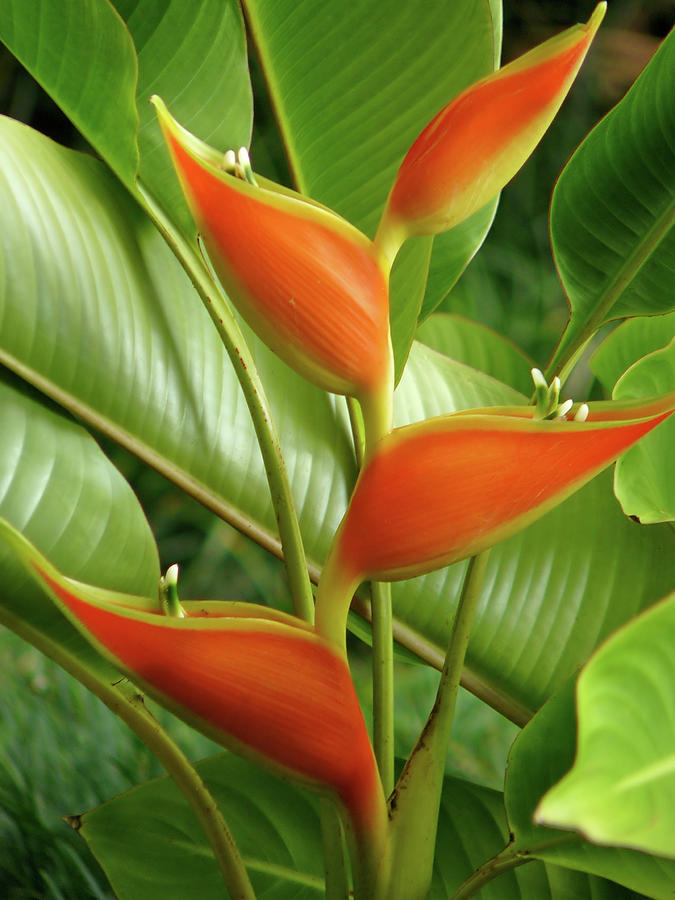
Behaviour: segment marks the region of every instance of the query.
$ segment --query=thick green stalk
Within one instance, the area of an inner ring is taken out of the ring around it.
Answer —
[[[299,617],[312,623],[314,604],[302,539],[280,444],[273,422],[270,408],[252,356],[230,307],[217,284],[210,276],[193,248],[180,236],[151,196],[139,185],[146,211],[184,268],[210,316],[229,356],[246,400],[260,448],[269,485],[295,610]]]
[[[209,843],[228,890],[231,900],[255,900],[255,895],[246,870],[235,843],[214,799],[192,764],[147,709],[138,690],[125,679],[117,685],[112,685],[104,679],[100,678],[57,643],[6,610],[0,610],[0,621],[17,634],[52,659],[93,693],[121,719],[138,736],[164,767],[193,810]]]
[[[478,602],[489,551],[485,551],[470,560],[452,628],[435,703],[424,729],[399,779],[390,804],[393,818],[392,873],[387,896],[388,900],[422,900],[427,894],[431,882],[437,825],[444,776],[445,762],[461,675],[475,612]]]
[[[393,620],[390,583],[372,582],[371,587],[373,669],[373,709],[374,749],[385,796],[388,797],[394,788],[394,687],[393,664]]]
[[[372,582],[371,587],[371,603],[373,678],[373,718],[374,748],[385,796],[390,794],[394,786],[394,684],[393,661],[393,616],[390,584]],[[391,431],[393,414],[393,363],[380,391],[370,399],[369,404],[362,400],[363,429],[352,400],[347,399],[357,462],[360,468],[370,459],[379,440]]]

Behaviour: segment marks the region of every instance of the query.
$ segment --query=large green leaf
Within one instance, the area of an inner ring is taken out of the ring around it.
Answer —
[[[252,123],[252,100],[243,23],[237,0],[201,0],[197,5],[171,0],[159,4],[153,0],[72,0],[63,9],[43,0],[11,0],[0,8],[0,37],[63,110],[124,183],[133,191],[136,173],[185,232],[195,233],[148,97],[153,93],[160,94],[181,122],[215,145],[226,148],[249,143]]]
[[[675,858],[675,694],[671,688],[675,683],[675,594],[623,628],[597,651],[582,672],[577,685],[578,735],[577,757],[570,772],[546,794],[537,811],[538,820],[549,825],[581,831],[592,842],[607,845],[617,845]]]
[[[150,596],[156,595],[159,572],[157,552],[150,529],[133,492],[85,430],[3,369],[0,387],[0,514],[25,534],[65,573],[80,580],[94,580],[102,587]],[[0,550],[0,568],[3,588],[0,597],[0,621],[29,638],[26,627],[62,652],[99,671],[107,672],[111,669],[58,611],[51,600],[38,588],[4,545]],[[41,649],[50,649],[42,642]]]
[[[590,363],[592,370],[603,386],[609,396],[617,381],[633,363],[650,353],[666,346],[675,334],[675,312],[661,316],[635,317],[624,322],[605,339],[592,356]],[[667,391],[669,386],[664,384],[660,390]]]
[[[200,899],[220,898],[223,892],[218,871],[195,825],[193,814],[168,778],[146,783],[72,820],[107,873],[119,900],[145,900],[149,895],[180,900],[198,884]],[[197,767],[232,828],[258,895],[267,898],[314,900],[324,895],[319,820],[315,801],[310,795],[230,755],[217,755],[201,762]],[[447,779],[439,823],[438,852],[431,898],[445,900],[475,868],[503,847],[508,832],[500,793],[457,779]],[[558,900],[563,896],[575,900],[624,897],[624,893],[600,880],[536,861],[506,874],[485,889],[485,900]],[[132,832],[128,821],[136,823]]]
[[[575,727],[573,683],[571,682],[553,697],[521,733],[512,750],[506,781],[506,807],[510,827],[514,835],[513,849],[532,857],[612,879],[655,900],[667,900],[672,897],[672,889],[675,882],[675,861],[629,849],[604,847],[586,842],[580,834],[554,830],[533,823],[533,815],[541,798],[570,768],[574,759]],[[615,691],[621,683],[614,671],[612,678]]]
[[[73,820],[104,869],[119,900],[145,900],[149,897],[160,897],[164,900],[183,900],[194,893],[197,884],[199,900],[221,900],[223,892],[222,878],[192,811],[169,778],[161,778],[140,786]],[[229,754],[221,754],[202,761],[197,768],[228,822],[243,857],[258,896],[277,900],[319,900],[323,895],[323,860],[317,804],[312,796]]]
[[[56,5],[48,0],[8,0],[0,6],[0,38],[52,97],[128,187],[133,185],[138,163],[137,135],[138,121],[135,99],[137,62],[133,44],[122,20],[108,0],[75,0],[63,5]]]
[[[451,314],[439,313],[426,320],[418,329],[417,339],[428,346],[447,356],[488,374],[500,381],[510,385],[525,395],[531,394],[533,385],[530,373],[533,363],[520,349],[495,332],[476,322]]]
[[[272,3],[261,0],[242,0],[257,47],[294,178],[299,189],[341,213],[361,229],[372,234],[399,165],[407,149],[433,116],[465,87],[494,68],[501,37],[501,18],[498,4],[477,0],[442,7],[419,0],[404,3],[388,0],[348,5],[335,0],[313,4],[311,10],[293,0]],[[431,239],[425,239],[406,251],[405,273],[391,283],[392,335],[398,374],[407,357],[426,282],[426,265]],[[442,299],[482,242],[492,220],[492,213],[483,213],[438,241],[432,258],[436,277],[431,309]]]
[[[127,23],[138,57],[138,80],[137,99],[140,127],[138,138],[140,157],[139,177],[184,231],[193,235],[195,231],[149,98],[154,92],[161,96],[181,123],[211,144],[224,150],[249,144],[252,125],[252,98],[243,21],[237,0],[202,0],[196,5],[179,0],[113,0],[116,8]]]
[[[619,105],[590,133],[571,159],[557,182],[551,206],[551,233],[555,260],[571,305],[571,320],[555,355],[553,366],[561,364],[604,322],[624,316],[664,313],[674,309],[671,260],[675,254],[675,115],[670,87],[675,79],[675,35],[673,31]]]
[[[271,549],[278,546],[265,475],[246,406],[222,346],[187,277],[154,229],[115,180],[95,161],[59,147],[22,125],[0,120],[0,236],[4,273],[0,303],[0,361],[168,476],[215,511]],[[641,531],[623,518],[604,481],[593,485],[520,535],[494,550],[469,659],[468,686],[521,722],[540,705],[554,687],[587,658],[597,642],[638,611],[673,589],[675,574],[674,533],[660,527]],[[356,474],[345,403],[305,383],[258,343],[252,342],[280,435],[308,552],[316,572],[343,513]],[[395,420],[401,424],[463,408],[524,402],[523,397],[490,377],[416,343],[395,397]],[[394,587],[400,640],[438,665],[465,565]]]
[[[615,492],[626,514],[637,517],[644,524],[675,521],[675,466],[673,460],[675,445],[675,422],[672,417],[658,429],[648,436],[617,462],[615,477]],[[617,383],[613,395],[615,399],[626,399],[647,396],[667,391],[675,382],[675,337],[668,346],[655,351],[633,365]]]
[[[437,851],[430,900],[450,900],[460,886],[472,873],[501,851],[509,840],[509,830],[505,814],[503,794],[456,778],[445,778],[436,845]],[[500,867],[489,873],[478,895],[483,900],[585,900],[615,900],[632,896],[614,883],[558,866],[530,860],[514,868]]]

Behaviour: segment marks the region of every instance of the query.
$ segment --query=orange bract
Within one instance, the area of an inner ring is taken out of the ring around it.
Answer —
[[[438,114],[419,136],[404,159],[396,178],[381,225],[379,240],[390,256],[407,236],[414,234],[432,234],[447,230],[465,219],[492,199],[515,174],[532,152],[555,116],[573,81],[604,15],[605,6],[602,2],[587,24],[571,28],[466,89]]]
[[[469,411],[429,420],[397,429],[383,439],[359,478],[319,585],[316,608],[317,629],[338,642],[351,596],[361,580],[397,580],[423,574],[480,552],[528,525],[570,495],[671,414],[675,408],[675,395],[671,394],[656,401],[625,404],[591,404],[587,422],[533,420],[533,407]]]
[[[235,615],[226,616],[227,604],[185,604],[199,613],[176,619],[125,605],[94,600],[87,596],[87,587],[66,581],[23,540],[19,552],[40,582],[49,589],[84,635],[137,683],[182,718],[212,738],[309,785],[333,792],[343,802],[357,833],[380,828],[384,819],[384,801],[371,745],[346,661],[306,624],[287,616],[255,618],[257,607],[249,604],[249,617],[242,616],[242,604],[235,604]]]
[[[175,123],[157,97],[155,103],[182,187],[219,279],[248,324],[276,353],[301,374],[328,391],[360,396],[378,391],[392,377],[388,314],[388,283],[373,243],[364,235],[332,212],[298,197],[252,185],[216,167],[212,151]]]

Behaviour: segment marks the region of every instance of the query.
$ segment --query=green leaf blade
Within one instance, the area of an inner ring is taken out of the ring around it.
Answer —
[[[138,54],[138,82],[137,101],[139,120],[140,179],[185,234],[192,239],[197,231],[186,205],[149,98],[153,94],[159,94],[184,126],[215,147],[224,150],[250,144],[253,112],[244,24],[237,0],[203,0],[198,4],[189,4],[176,0],[158,4],[152,0],[116,0],[115,5],[126,22]]]
[[[571,320],[555,355],[552,368],[564,361],[603,323],[624,316],[664,313],[673,309],[671,261],[675,251],[675,114],[668,86],[675,76],[675,34],[669,36],[624,99],[587,137],[563,171],[554,192],[551,210],[551,234],[556,263],[571,305]]]
[[[585,841],[581,834],[562,831],[535,824],[534,815],[542,796],[565,775],[574,762],[576,725],[575,718],[573,682],[571,680],[546,704],[520,734],[511,751],[507,773],[505,796],[509,824],[515,838],[515,848],[533,857],[613,880],[631,890],[658,900],[669,900],[675,880],[675,861],[626,848],[601,846]]]
[[[663,601],[619,631],[597,651],[580,676],[577,691],[579,725],[577,758],[571,771],[546,794],[538,809],[538,820],[553,826],[579,830],[594,843],[623,846],[675,859],[675,749],[672,741],[675,730],[675,700],[671,688],[675,680],[675,594]]]
[[[132,188],[138,164],[137,134],[138,120],[135,100],[137,65],[134,48],[123,22],[107,0],[78,0],[58,7],[47,0],[11,0],[0,8],[0,38],[20,61],[61,107],[85,137],[103,157],[127,186]]]

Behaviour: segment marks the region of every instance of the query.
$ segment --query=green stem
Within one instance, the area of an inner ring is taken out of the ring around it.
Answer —
[[[393,660],[393,616],[390,584],[372,582],[371,587],[373,723],[375,754],[385,796],[390,794],[394,786],[394,683]],[[379,440],[391,431],[393,414],[393,359],[392,355],[388,374],[380,389],[367,399],[360,400],[362,418],[356,414],[352,400],[348,400],[348,405],[357,461],[360,468],[370,459]]]
[[[136,688],[125,679],[117,685],[112,685],[98,676],[55,642],[8,611],[0,609],[0,619],[6,626],[52,659],[93,693],[126,724],[144,743],[164,767],[191,807],[212,849],[215,860],[223,876],[231,900],[255,900],[255,895],[246,870],[235,843],[213,797],[189,760],[146,708],[142,696]]]
[[[461,676],[472,625],[486,567],[489,551],[485,551],[470,560],[451,632],[434,706],[423,731],[399,779],[391,803],[394,819],[393,867],[389,895],[390,900],[421,900],[428,892],[434,860],[435,841],[447,752]]]
[[[307,621],[313,622],[314,604],[302,539],[280,444],[273,422],[270,408],[252,356],[229,305],[193,248],[178,233],[148,192],[139,184],[139,189],[146,211],[182,265],[206,308],[226,349],[243,392],[251,416],[263,459],[280,536],[284,559],[296,614]]]
[[[390,583],[372,582],[371,587],[373,674],[373,711],[374,749],[384,793],[388,798],[394,787],[394,686],[393,663],[393,620],[391,594],[391,587]]]
[[[467,900],[475,895],[483,887],[492,880],[504,872],[520,866],[533,860],[533,858],[522,854],[509,845],[496,855],[484,863],[469,876],[452,895],[451,900]]]

